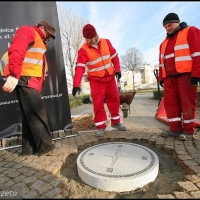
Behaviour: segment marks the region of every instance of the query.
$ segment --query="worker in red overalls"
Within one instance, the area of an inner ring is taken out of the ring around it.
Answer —
[[[50,129],[48,122],[48,118],[47,114],[46,109],[42,101],[41,93],[45,79],[45,72],[47,65],[46,57],[45,53],[47,50],[47,43],[51,38],[55,39],[55,28],[49,22],[42,20],[37,26],[33,25],[25,25],[20,27],[16,32],[8,49],[8,53],[9,57],[8,62],[4,70],[4,76],[6,77],[6,81],[2,88],[4,92],[10,93],[16,90],[16,93],[20,108],[22,117],[22,149],[21,156],[26,156],[34,154],[39,156],[42,155],[55,156],[63,153],[61,148],[57,148],[52,141],[52,137]]]
[[[73,88],[72,93],[74,97],[78,91],[80,93],[80,85],[83,75],[87,70],[87,77],[90,83],[91,95],[93,103],[94,108],[94,120],[97,130],[98,128],[97,136],[102,137],[105,132],[107,116],[104,107],[104,98],[105,100],[111,116],[111,126],[116,129],[122,131],[126,131],[126,127],[120,123],[120,114],[119,116],[120,101],[116,83],[115,76],[119,79],[121,78],[121,72],[119,60],[117,52],[108,39],[103,39],[98,37],[96,30],[92,24],[86,24],[83,28],[83,37],[85,38],[85,42],[78,51],[78,55],[73,83]]]
[[[190,140],[194,139],[196,114],[197,103],[197,88],[200,76],[200,30],[193,26],[189,26],[184,22],[180,23],[180,19],[176,13],[170,13],[163,19],[163,26],[167,32],[167,36],[161,44],[160,46],[159,61],[159,78],[160,84],[164,89],[164,105],[169,123],[170,128],[167,132],[163,132],[161,135],[165,137],[171,136],[176,137],[181,140]]]

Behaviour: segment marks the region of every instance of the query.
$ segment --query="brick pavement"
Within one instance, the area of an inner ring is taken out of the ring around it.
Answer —
[[[20,138],[5,140],[2,143],[0,154],[0,199],[21,198],[68,198],[66,191],[67,191],[67,178],[62,176],[60,172],[64,163],[69,155],[78,153],[85,148],[99,143],[119,141],[124,142],[133,142],[143,144],[150,144],[168,154],[170,154],[176,159],[177,163],[185,169],[186,173],[184,181],[178,181],[176,189],[172,194],[157,194],[157,197],[161,199],[168,198],[200,198],[200,139],[192,141],[182,141],[172,138],[164,138],[160,136],[160,132],[167,129],[169,126],[159,121],[154,118],[156,111],[158,102],[152,99],[151,95],[147,94],[136,94],[132,102],[128,116],[129,117],[123,119],[123,123],[128,127],[128,131],[123,132],[115,131],[107,131],[104,137],[100,138],[95,137],[96,132],[85,132],[81,131],[77,135],[75,131],[73,133],[58,131],[53,133],[54,141],[55,145],[62,148],[64,152],[59,156],[40,156],[38,157],[33,155],[23,157],[19,156],[22,147],[9,148],[9,145],[16,144],[16,139],[19,145],[20,143]],[[87,114],[92,113],[92,104],[88,104],[71,110],[71,114]],[[4,150],[2,149],[7,146]]]

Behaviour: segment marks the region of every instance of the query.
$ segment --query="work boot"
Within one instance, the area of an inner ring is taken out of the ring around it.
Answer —
[[[180,132],[172,132],[169,130],[166,131],[161,133],[161,136],[164,137],[177,137],[182,133]]]
[[[185,141],[192,140],[196,139],[196,136],[193,134],[183,133],[179,135],[178,139],[182,141]]]
[[[95,136],[99,137],[103,137],[104,133],[105,133],[105,129],[100,129],[97,131],[97,135]]]
[[[128,129],[120,123],[115,124],[111,125],[111,127],[115,128],[120,131],[126,131]]]

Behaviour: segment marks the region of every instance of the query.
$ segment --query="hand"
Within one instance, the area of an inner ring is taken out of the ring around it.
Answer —
[[[121,76],[121,72],[116,72],[115,75],[118,81],[120,79],[122,75]]]
[[[191,82],[193,86],[198,86],[198,81],[199,83],[200,79],[196,77],[191,77]]]
[[[5,83],[2,88],[4,90],[2,91],[8,92],[9,92],[9,93],[13,91],[18,83],[19,79],[15,78],[11,76],[8,76],[8,77]]]
[[[72,91],[72,95],[75,96],[77,92],[80,93],[80,87],[73,87]]]
[[[160,81],[160,86],[163,87],[164,87],[164,81]]]

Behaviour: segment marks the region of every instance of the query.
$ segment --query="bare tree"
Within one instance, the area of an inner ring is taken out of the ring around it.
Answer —
[[[64,49],[64,56],[66,67],[69,67],[71,72],[71,75],[73,78],[74,74],[74,69],[77,57],[78,51],[83,42],[82,31],[82,29],[85,24],[85,20],[82,18],[76,15],[72,10],[68,9],[69,10],[63,10],[59,5],[58,7],[59,19],[60,29],[63,47]]]
[[[136,69],[141,70],[145,69],[144,68],[144,60],[143,55],[139,50],[134,47],[130,48],[125,52],[125,55],[122,55],[121,58],[121,66],[122,70],[127,71],[132,71],[133,77],[133,90],[135,90],[134,79],[134,72]]]

